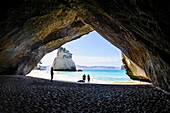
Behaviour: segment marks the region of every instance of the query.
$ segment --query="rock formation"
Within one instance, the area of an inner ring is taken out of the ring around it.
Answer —
[[[76,67],[74,61],[72,59],[72,55],[69,51],[64,48],[60,47],[58,50],[57,55],[58,56],[54,59],[53,66],[54,71],[76,71]]]
[[[111,43],[116,46],[132,61],[145,71],[147,76],[153,84],[165,90],[170,91],[170,62],[168,59],[170,56],[170,42],[169,38],[170,34],[169,30],[170,28],[170,4],[169,0],[119,0],[107,0],[109,1],[101,0],[17,0],[13,1],[7,0],[0,4],[0,50],[0,74],[26,74],[30,72],[45,54],[59,47],[66,42],[79,38],[83,35],[95,30]]]
[[[145,71],[132,61],[124,54],[122,54],[122,59],[124,66],[124,67],[126,70],[126,74],[129,75],[130,78],[134,80],[138,80],[148,82],[150,82],[149,78],[147,77]]]
[[[120,69],[123,70],[125,70],[124,65],[122,65]]]
[[[69,8],[65,7],[62,1],[56,1],[54,0],[51,2],[47,0],[29,0],[31,1],[23,0],[17,0],[13,3],[9,1],[0,4],[4,6],[0,8],[7,8],[0,10],[1,17],[0,26],[0,65],[0,74],[10,75],[17,74],[24,75],[30,72],[43,57],[47,53],[51,52],[59,47],[63,44],[67,42],[78,38],[85,34],[86,34],[93,30],[89,25],[85,24],[81,18],[77,16],[76,12]]]

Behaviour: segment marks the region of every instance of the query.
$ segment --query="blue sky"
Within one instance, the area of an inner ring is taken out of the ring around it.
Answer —
[[[67,43],[62,46],[63,47],[70,51],[73,55],[73,59],[76,64],[77,65],[94,66],[116,66],[118,67],[122,65],[121,58],[121,53],[119,49],[114,46],[100,35],[95,31],[94,31],[90,33],[86,35],[85,35],[78,39]],[[54,58],[56,57],[57,51],[58,50],[52,51],[54,52],[49,53],[41,60],[43,64],[50,65],[52,64]],[[51,59],[53,60],[49,60],[50,59]]]

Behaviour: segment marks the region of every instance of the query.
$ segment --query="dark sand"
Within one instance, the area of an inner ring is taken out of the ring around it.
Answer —
[[[100,113],[166,113],[170,112],[170,99],[168,95],[150,85],[118,85],[84,84],[79,84],[63,82],[58,81],[50,82],[49,80],[26,77],[14,76],[16,77],[8,76],[9,77],[0,76],[0,113],[73,113],[71,112],[78,113],[91,113],[95,112]]]

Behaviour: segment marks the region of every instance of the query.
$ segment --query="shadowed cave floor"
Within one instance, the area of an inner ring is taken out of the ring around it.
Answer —
[[[57,81],[51,82],[48,80],[28,77],[22,76],[0,76],[0,113],[73,113],[71,112],[78,113],[91,113],[95,112],[100,113],[110,113],[108,112],[117,113],[159,113],[168,113],[170,110],[170,96],[157,89],[150,85],[117,85],[85,84],[80,84],[61,82]]]

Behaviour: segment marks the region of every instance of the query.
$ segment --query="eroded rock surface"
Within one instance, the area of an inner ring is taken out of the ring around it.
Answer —
[[[127,55],[122,54],[122,60],[124,65],[125,71],[126,69],[126,74],[129,75],[130,78],[134,80],[138,80],[148,82],[150,82],[149,78],[147,77],[145,71],[132,61],[126,56]]]
[[[37,0],[33,0],[29,1],[20,1],[20,3],[16,1],[12,6],[14,7],[7,8],[1,11],[0,15],[7,15],[2,17],[0,22],[1,26],[0,33],[0,74],[10,74],[8,75],[17,74],[24,75],[30,72],[42,58],[45,54],[59,47],[63,44],[67,42],[80,37],[85,34],[86,34],[93,30],[86,24],[83,21],[80,17],[77,17],[77,13],[69,8],[65,7],[62,2],[60,3],[59,1],[56,3],[44,0],[44,2]]]
[[[158,0],[112,0],[108,1],[102,0],[41,0],[17,0],[13,2],[7,0],[6,2],[1,3],[2,6],[0,12],[0,50],[0,74],[25,74],[31,71],[33,68],[45,54],[59,47],[66,42],[76,39],[85,34],[93,30],[95,30],[111,43],[116,46],[132,61],[145,71],[147,76],[153,84],[170,92],[170,62],[168,59],[170,56],[170,42],[169,38],[170,34],[169,30],[170,26],[170,2],[167,0],[162,1]]]
[[[64,48],[60,47],[58,50],[57,55],[58,56],[54,59],[53,66],[54,71],[76,71],[76,66],[73,60],[72,59],[72,55],[69,51]]]

